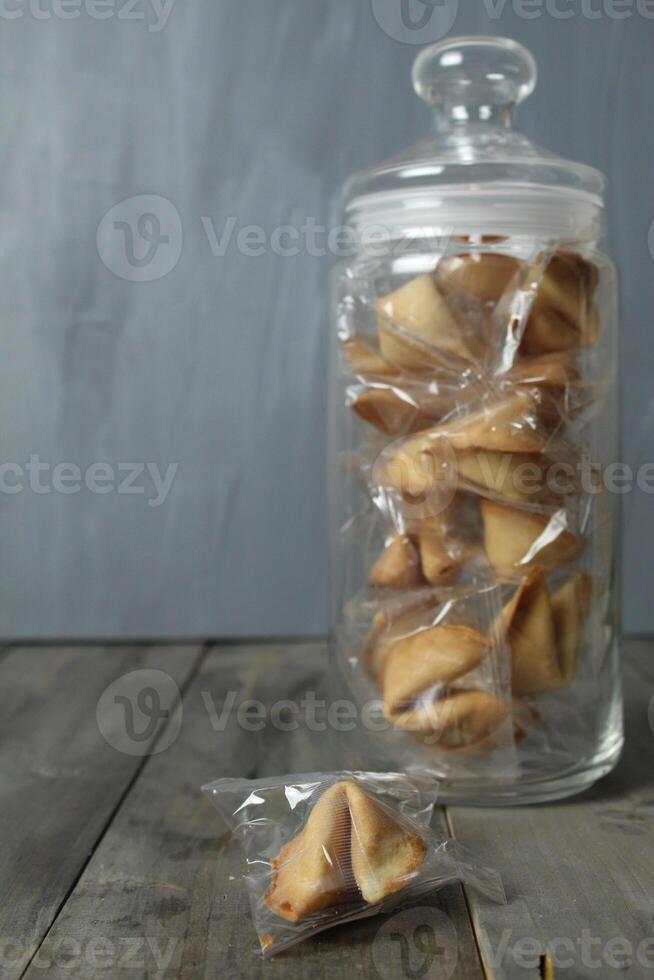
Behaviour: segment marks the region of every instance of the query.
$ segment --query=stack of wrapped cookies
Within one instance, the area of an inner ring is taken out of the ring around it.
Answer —
[[[594,540],[601,494],[600,469],[590,457],[589,422],[599,411],[603,393],[592,364],[602,331],[598,308],[599,272],[594,260],[561,248],[535,249],[531,254],[511,255],[503,238],[461,239],[416,275],[363,275],[339,305],[339,339],[344,401],[350,411],[343,467],[355,490],[340,525],[346,571],[340,577],[342,614],[337,636],[343,662],[356,690],[378,695],[388,727],[428,749],[435,758],[476,757],[517,747],[539,728],[548,699],[566,697],[580,669],[587,619],[603,588]]]

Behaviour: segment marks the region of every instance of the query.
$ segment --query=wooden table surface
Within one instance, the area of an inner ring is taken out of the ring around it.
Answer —
[[[425,978],[654,977],[654,701],[654,642],[632,640],[623,642],[628,746],[616,771],[581,797],[541,807],[438,810],[434,823],[474,849],[502,873],[510,901],[499,907],[458,886],[445,889],[391,925],[382,917],[335,929],[264,964],[257,955],[239,849],[198,787],[218,776],[257,776],[343,767],[338,745],[328,736],[267,726],[263,731],[245,731],[235,709],[247,699],[265,704],[322,690],[326,653],[321,644],[94,647],[10,647],[0,650],[0,978],[74,977],[287,978],[300,977]],[[125,730],[130,710],[126,701],[121,731],[106,708],[117,693],[132,698],[150,686],[159,692],[160,702],[145,699],[139,704],[152,723]],[[427,921],[439,941],[434,949],[412,949],[416,926]],[[539,954],[549,948],[555,962],[546,965]]]

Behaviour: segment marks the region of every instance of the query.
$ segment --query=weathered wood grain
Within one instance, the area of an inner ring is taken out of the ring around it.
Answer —
[[[243,857],[198,787],[207,780],[228,775],[250,776],[356,766],[356,753],[347,755],[347,737],[337,738],[332,731],[283,730],[280,724],[248,732],[235,713],[248,699],[266,706],[285,700],[299,702],[308,693],[330,700],[324,679],[324,647],[311,645],[216,648],[206,659],[184,696],[184,722],[176,743],[149,759],[135,780],[25,975],[34,977],[191,978],[325,977],[339,973],[377,979],[380,956],[387,976],[402,978],[396,946],[380,935],[381,917],[330,931],[264,965],[256,953],[256,940],[242,877]],[[487,976],[504,980],[539,980],[539,953],[549,947],[555,959],[555,977],[650,977],[654,950],[654,894],[652,740],[648,711],[654,688],[654,664],[650,644],[631,643],[626,657],[627,751],[616,772],[580,798],[533,809],[451,809],[447,815],[456,836],[503,873],[510,901],[505,907],[491,905],[470,892],[467,899],[477,933],[474,937],[460,889],[449,889],[423,905],[446,911],[457,937],[458,965],[453,977],[483,977],[476,944],[480,947]],[[76,801],[63,808],[64,793],[52,797],[57,827],[75,818]],[[23,712],[0,719],[0,733],[11,739]],[[54,744],[66,742],[61,712],[54,712]],[[37,738],[35,758],[48,757]],[[54,872],[50,863],[42,879],[46,884]]]
[[[182,980],[219,977],[223,980],[308,976],[315,980],[336,975],[379,978],[373,959],[373,947],[393,976],[397,945],[378,935],[382,917],[335,929],[264,964],[256,953],[257,944],[242,876],[244,868],[240,849],[231,841],[216,811],[199,792],[200,784],[221,776],[249,776],[343,767],[343,761],[329,734],[300,730],[286,733],[268,725],[261,731],[245,731],[234,712],[237,704],[253,699],[269,706],[281,698],[298,700],[307,690],[320,695],[325,653],[322,644],[290,647],[219,648],[207,658],[184,698],[184,724],[178,740],[166,752],[150,759],[116,816],[28,972],[30,980],[41,976],[46,965],[49,977],[95,977],[94,944],[103,941],[104,959],[113,979],[173,976]],[[458,962],[453,978],[481,980],[482,974],[461,889],[452,888],[421,905],[446,911],[458,942]],[[72,936],[76,941],[74,962],[57,963],[57,958]],[[236,696],[232,710],[218,731],[223,708],[230,703],[230,691]],[[127,949],[134,948],[139,967],[124,960]]]
[[[550,949],[556,977],[571,978],[652,977],[654,970],[654,735],[647,716],[654,693],[653,642],[625,642],[626,749],[615,771],[582,796],[546,806],[509,809],[450,809],[449,816],[456,838],[470,845],[502,872],[510,902],[504,907],[479,902],[472,892],[468,897],[488,977],[504,980],[531,980],[541,976],[537,964],[539,952]]]
[[[0,661],[0,977],[6,980],[19,977],[41,942],[128,787],[143,764],[143,759],[118,752],[103,738],[96,720],[97,700],[110,683],[125,673],[141,669],[162,669],[181,687],[198,659],[201,647],[65,648],[9,648]],[[155,732],[146,744],[150,746],[159,732]]]

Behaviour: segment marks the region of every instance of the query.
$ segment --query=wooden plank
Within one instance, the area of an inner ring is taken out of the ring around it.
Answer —
[[[654,738],[648,717],[654,720],[650,707],[654,693],[653,642],[625,642],[626,752],[615,771],[586,793],[573,799],[545,806],[508,809],[449,809],[449,818],[458,839],[472,847],[502,872],[510,902],[505,908],[481,902],[472,892],[468,896],[478,941],[488,976],[504,980],[540,978],[537,961],[540,950],[551,949],[556,977],[592,978],[625,975],[631,979],[651,977],[654,969],[654,775],[652,761]]]
[[[113,681],[135,671],[159,669],[169,674],[171,690],[177,690],[189,677],[200,654],[200,647],[39,648],[10,648],[0,662],[0,906],[0,977],[7,980],[20,976],[48,930],[132,779],[143,765],[143,753],[149,751],[161,730],[161,725],[139,744],[140,757],[117,750],[101,733],[96,712],[99,698]],[[161,706],[166,711],[174,705],[164,697]],[[111,741],[121,733],[105,730]]]
[[[380,917],[330,931],[265,964],[259,957],[242,875],[244,868],[240,847],[229,837],[212,805],[198,793],[203,782],[222,776],[249,776],[342,767],[343,763],[331,741],[331,733],[283,732],[268,726],[260,732],[244,731],[233,708],[220,732],[215,724],[233,691],[239,703],[254,698],[269,706],[279,698],[298,700],[308,689],[320,696],[326,652],[322,644],[309,644],[287,648],[268,646],[217,650],[207,658],[184,698],[184,726],[177,742],[165,753],[149,759],[26,975],[32,979],[43,976],[44,965],[53,979],[71,976],[70,963],[57,964],[57,955],[75,938],[74,977],[94,977],[95,942],[104,940],[104,961],[112,979],[169,976],[185,980],[219,977],[223,980],[310,976],[314,980],[333,975],[396,978],[393,956],[397,958],[397,942],[378,932],[387,920]],[[430,910],[446,910],[460,959],[450,975],[461,980],[482,977],[462,892],[454,888],[420,904]],[[140,967],[124,960],[129,948],[134,949]],[[381,975],[374,963],[382,963]]]

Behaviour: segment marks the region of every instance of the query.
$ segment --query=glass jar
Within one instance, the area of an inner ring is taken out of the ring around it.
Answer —
[[[333,283],[334,336],[330,420],[333,654],[363,712],[368,764],[434,774],[442,800],[476,803],[513,803],[548,800],[583,790],[615,765],[623,742],[614,578],[614,500],[606,486],[606,468],[616,454],[616,272],[604,249],[604,176],[590,167],[562,160],[534,145],[512,128],[513,110],[536,86],[536,66],[529,52],[508,38],[468,38],[443,41],[420,52],[413,69],[414,88],[434,113],[434,133],[398,157],[350,179],[345,216],[357,247],[335,269]]]

